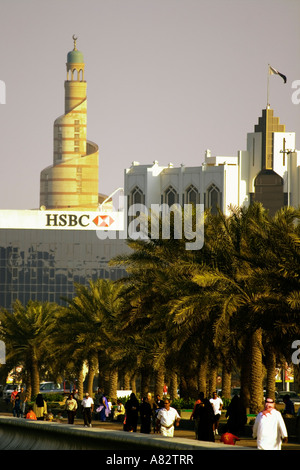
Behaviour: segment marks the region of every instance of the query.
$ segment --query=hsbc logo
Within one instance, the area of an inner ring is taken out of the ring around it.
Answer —
[[[115,222],[114,218],[107,214],[98,215],[94,218],[94,212],[93,215],[85,213],[46,213],[46,227],[73,228],[89,228],[92,224],[92,228],[99,228],[108,229]]]
[[[108,227],[114,223],[114,219],[109,215],[98,215],[97,217],[93,219],[93,223],[98,227]]]

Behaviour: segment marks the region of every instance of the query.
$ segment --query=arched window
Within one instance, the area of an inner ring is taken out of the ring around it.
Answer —
[[[199,193],[197,189],[192,185],[190,185],[187,189],[185,195],[185,203],[188,204],[193,204],[196,206],[199,202]]]
[[[163,202],[171,207],[173,204],[177,204],[178,202],[178,194],[175,189],[171,186],[169,186],[164,193]]]
[[[221,193],[219,189],[218,189],[216,185],[212,184],[207,190],[207,207],[211,209],[211,213],[216,214],[217,212],[217,208],[221,208]]]
[[[141,189],[137,186],[131,191],[130,196],[129,203],[130,205],[137,204],[144,204],[145,202],[145,196]]]
[[[128,206],[129,212],[131,208],[135,214],[133,215],[128,216],[128,224],[129,224],[135,220],[133,219],[135,219],[140,216],[142,210],[142,214],[143,212],[143,207],[141,207],[145,205],[145,196],[142,190],[137,186],[129,193],[128,198]],[[138,224],[132,228],[136,233],[141,231],[141,227],[140,223],[136,223]]]

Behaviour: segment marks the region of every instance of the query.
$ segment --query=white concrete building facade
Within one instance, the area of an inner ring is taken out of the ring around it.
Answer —
[[[175,168],[172,164],[162,166],[156,161],[149,165],[141,165],[137,162],[133,162],[131,167],[125,170],[124,183],[124,191],[128,198],[128,204],[142,203],[149,207],[153,204],[161,204],[165,203],[171,206],[173,203],[186,204],[191,202],[201,204],[215,212],[218,206],[224,214],[228,214],[231,206],[248,206],[254,201],[260,201],[273,215],[281,206],[290,205],[297,207],[300,203],[300,152],[295,150],[295,132],[285,132],[285,126],[279,123],[279,119],[273,116],[273,110],[268,108],[263,111],[258,123],[254,128],[254,132],[248,132],[246,150],[238,151],[236,156],[212,156],[208,149],[205,153],[205,158],[202,166],[188,167],[184,165]]]

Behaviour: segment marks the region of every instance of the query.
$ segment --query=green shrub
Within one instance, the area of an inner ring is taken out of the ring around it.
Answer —
[[[118,397],[118,399],[125,407],[126,402],[129,400],[130,396],[125,396],[123,397]]]
[[[177,410],[188,409],[193,409],[196,400],[193,398],[188,397],[190,398],[178,398],[171,401],[171,406],[177,409]],[[231,401],[231,399],[221,397],[223,401],[223,410],[227,410],[229,405]]]
[[[64,401],[65,398],[63,394],[55,393],[51,394],[42,394],[44,399],[47,403],[54,402],[60,402]],[[36,399],[36,396],[35,396],[31,399],[34,403]]]
[[[195,399],[191,398],[186,399],[184,398],[178,398],[171,401],[171,406],[178,410],[187,409],[194,409]]]
[[[223,409],[226,410],[227,410],[229,405],[231,401],[231,398],[223,398],[222,396],[223,405]]]

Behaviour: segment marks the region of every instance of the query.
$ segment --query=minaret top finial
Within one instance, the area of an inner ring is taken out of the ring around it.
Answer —
[[[67,57],[67,64],[81,64],[81,69],[82,69],[84,62],[83,54],[77,49],[77,41],[78,37],[74,34],[72,37],[74,43],[74,47],[72,51],[68,52]]]
[[[74,49],[72,50],[76,51],[77,50],[76,43],[76,42],[78,38],[74,35],[73,34],[72,38],[74,42]]]

